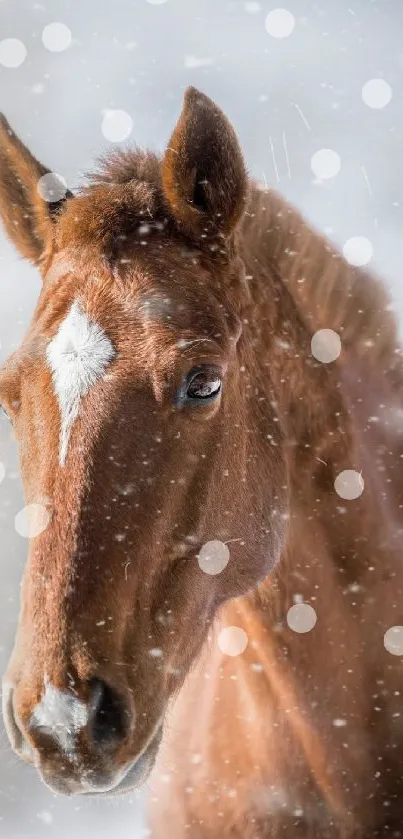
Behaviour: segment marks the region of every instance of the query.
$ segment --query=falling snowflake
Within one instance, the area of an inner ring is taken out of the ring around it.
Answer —
[[[50,824],[53,822],[53,818],[52,814],[48,811],[44,810],[37,813],[37,818],[41,820],[44,824]]]
[[[251,14],[258,14],[261,9],[261,4],[255,0],[249,0],[249,2],[244,2],[244,7],[245,11]]]
[[[194,55],[185,55],[184,66],[190,69],[194,68],[198,68],[210,66],[213,64],[213,59],[210,57],[198,57]]]

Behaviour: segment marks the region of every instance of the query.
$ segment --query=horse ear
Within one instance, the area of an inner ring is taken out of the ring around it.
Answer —
[[[224,114],[211,99],[194,88],[189,86],[185,94],[182,112],[166,150],[162,166],[162,174],[164,191],[174,217],[188,233],[199,236],[214,231],[229,236],[243,213],[247,192],[247,176],[241,150],[234,130]]]
[[[50,249],[53,241],[54,221],[65,198],[73,196],[68,190],[64,190],[60,180],[37,160],[33,156],[20,140],[12,129],[4,116],[0,114],[0,212],[7,234],[22,256],[29,259],[36,264],[40,264]],[[51,177],[43,183],[38,192],[38,181],[47,174]]]

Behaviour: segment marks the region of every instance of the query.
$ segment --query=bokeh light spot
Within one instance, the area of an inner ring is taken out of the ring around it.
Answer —
[[[42,34],[42,41],[45,48],[52,52],[61,52],[65,50],[70,46],[72,38],[71,30],[64,23],[58,22],[54,22],[44,27]]]
[[[24,43],[21,40],[13,38],[10,38],[0,41],[0,64],[7,68],[14,69],[19,67],[24,61],[27,55],[27,50]]]
[[[31,503],[18,512],[15,518],[15,529],[20,536],[27,539],[34,538],[44,532],[48,526],[51,518],[48,508],[39,503]]]
[[[246,632],[241,627],[235,626],[227,626],[220,631],[218,638],[218,645],[222,653],[232,657],[235,657],[241,654],[246,650],[248,643],[248,637]]]
[[[385,632],[384,639],[384,645],[386,650],[391,654],[397,656],[403,656],[403,626],[396,625],[391,627]]]
[[[212,540],[203,545],[198,555],[198,563],[202,571],[209,575],[216,575],[222,572],[228,564],[230,557],[230,553],[226,544],[218,540]]]
[[[332,149],[327,148],[323,148],[314,153],[311,158],[311,168],[315,176],[320,180],[327,180],[336,176],[339,172],[341,168],[341,160],[339,154]]]
[[[295,27],[295,17],[291,12],[283,8],[276,8],[268,13],[265,19],[265,28],[268,34],[275,38],[280,39],[287,37],[292,33]]]
[[[387,106],[391,100],[392,96],[392,88],[383,78],[374,78],[367,81],[362,88],[362,99],[365,104],[372,109],[381,109]]]
[[[371,242],[365,236],[355,236],[348,239],[343,246],[343,254],[348,263],[356,267],[364,266],[369,263],[373,255],[373,247]]]
[[[311,341],[311,351],[313,356],[319,361],[323,363],[330,363],[334,361],[340,356],[341,348],[341,339],[337,332],[331,329],[321,329],[314,334]]]
[[[64,178],[60,174],[53,172],[49,172],[44,175],[38,180],[37,187],[38,192],[43,199],[44,200],[50,203],[54,203],[64,199],[67,191],[67,184]]]
[[[133,121],[130,115],[124,110],[117,109],[115,110],[107,110],[104,114],[101,127],[102,133],[106,139],[112,142],[122,142],[128,138],[131,133],[133,126]]]
[[[290,607],[287,613],[287,625],[295,632],[301,634],[310,632],[315,627],[317,620],[317,616],[315,610],[311,605],[304,603],[297,603]]]
[[[346,500],[354,500],[360,497],[364,490],[364,481],[361,474],[357,471],[348,469],[341,472],[335,479],[334,486],[337,493],[340,497]]]

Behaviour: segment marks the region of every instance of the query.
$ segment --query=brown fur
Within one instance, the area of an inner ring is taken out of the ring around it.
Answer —
[[[384,649],[383,635],[390,626],[403,624],[401,430],[402,372],[395,320],[382,286],[372,277],[352,268],[278,196],[248,183],[234,131],[212,101],[192,89],[163,160],[136,151],[114,154],[85,189],[51,216],[32,188],[42,169],[12,133],[0,137],[0,205],[9,234],[23,254],[43,266],[43,290],[26,340],[0,373],[0,396],[14,422],[27,500],[47,500],[53,514],[49,528],[31,544],[24,578],[19,629],[7,676],[19,731],[10,726],[10,707],[5,708],[11,739],[21,754],[21,733],[36,753],[42,778],[64,792],[79,792],[80,773],[96,770],[108,777],[139,755],[164,713],[168,721],[152,780],[151,815],[155,839],[242,839],[368,839],[402,835],[402,665]],[[119,351],[106,376],[88,395],[73,432],[66,468],[58,466],[58,411],[43,351],[75,298],[105,330]],[[104,678],[136,711],[136,724],[114,754],[95,758],[86,731],[81,734],[78,769],[28,722],[42,691],[45,673],[56,686],[87,697],[91,678]],[[225,379],[222,401],[196,409],[177,410],[174,396],[186,372],[201,362],[220,365]],[[197,567],[199,547],[212,538],[228,542],[232,559],[220,575],[210,578]],[[340,332],[343,348],[339,361],[324,366],[311,356],[311,334],[322,326]],[[316,608],[317,625],[309,634],[297,635],[287,626],[286,615],[297,594]],[[250,642],[242,655],[232,659],[220,653],[216,636],[220,625],[243,626]],[[362,471],[366,490],[356,501],[341,501],[334,489],[335,476],[345,468]]]

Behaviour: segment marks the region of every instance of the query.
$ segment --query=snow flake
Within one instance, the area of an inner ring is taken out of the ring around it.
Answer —
[[[55,203],[61,200],[65,197],[67,190],[67,184],[64,178],[60,174],[53,172],[49,172],[42,176],[37,183],[37,190],[42,199],[49,203]]]
[[[102,133],[106,139],[112,142],[122,142],[126,140],[132,132],[133,124],[132,117],[126,111],[119,109],[111,110],[107,109],[104,113],[101,127]]]
[[[148,3],[156,6],[164,4],[168,0],[147,0]]]
[[[292,33],[295,27],[295,17],[291,12],[283,8],[276,8],[268,13],[265,19],[265,28],[268,34],[275,38],[280,39],[287,37]]]
[[[361,474],[354,470],[348,469],[343,471],[335,478],[334,487],[338,495],[345,500],[354,500],[360,497],[364,490],[364,481]]]
[[[45,48],[52,52],[62,52],[70,46],[72,38],[71,30],[64,23],[58,22],[54,22],[45,26],[42,33],[42,41]]]
[[[50,824],[53,822],[53,818],[52,814],[48,811],[44,810],[37,813],[37,818],[41,820],[44,824]]]
[[[355,236],[348,239],[343,246],[343,253],[346,260],[352,265],[356,267],[363,266],[370,262],[373,255],[373,246],[369,239],[363,236]]]
[[[230,557],[230,553],[226,544],[218,540],[212,540],[203,545],[198,555],[198,564],[202,571],[209,575],[216,575],[222,572],[228,564]]]
[[[319,361],[323,363],[330,363],[334,361],[339,357],[341,350],[341,341],[338,333],[331,329],[319,329],[313,336],[311,342],[311,351],[313,356]]]
[[[290,607],[287,613],[287,621],[289,628],[298,633],[301,634],[309,632],[313,629],[317,621],[317,616],[315,610],[311,605],[304,603],[297,603]]]
[[[337,718],[333,720],[333,726],[337,728],[345,727],[347,725],[347,721],[344,719],[341,718]]]
[[[249,0],[249,2],[244,2],[244,7],[245,11],[251,14],[256,14],[261,10],[261,6],[259,2],[257,2],[254,0]]]
[[[241,654],[246,650],[248,643],[248,637],[246,632],[241,627],[235,626],[227,626],[220,631],[218,638],[218,645],[222,653],[231,657],[235,657]]]
[[[383,78],[374,78],[367,81],[362,88],[362,99],[365,104],[372,109],[382,109],[388,105],[392,97],[392,88]]]
[[[397,656],[403,656],[403,626],[396,625],[391,627],[385,632],[384,639],[384,645],[386,650],[391,654]]]
[[[24,538],[30,539],[36,537],[46,530],[50,522],[51,516],[49,510],[45,505],[38,503],[31,503],[26,506],[17,513],[15,517],[15,528],[18,534]]]
[[[198,57],[194,55],[186,55],[184,61],[184,66],[189,69],[203,67],[211,66],[213,63],[213,59],[210,57]]]
[[[341,168],[341,160],[339,154],[331,148],[322,148],[314,153],[311,158],[311,168],[315,176],[320,180],[327,180],[336,176],[339,172]]]
[[[24,43],[20,40],[15,38],[10,38],[0,41],[0,64],[7,68],[14,69],[19,67],[24,61],[27,55],[27,50]]]

